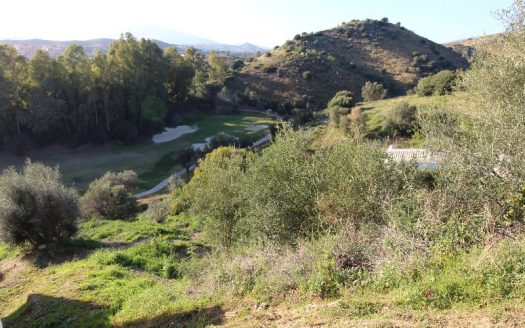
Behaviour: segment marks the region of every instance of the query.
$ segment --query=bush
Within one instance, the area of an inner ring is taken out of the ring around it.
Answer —
[[[416,89],[417,95],[421,96],[444,95],[451,94],[453,90],[457,77],[455,72],[448,70],[444,70],[434,75],[424,78],[420,79],[417,85]]]
[[[308,80],[310,80],[312,77],[312,73],[309,71],[304,71],[302,75],[303,79]]]
[[[157,201],[148,205],[148,207],[145,213],[146,217],[155,221],[158,223],[160,223],[164,222],[170,213],[171,207],[170,209],[170,204],[165,201]]]
[[[354,106],[355,106],[355,101],[353,93],[350,91],[343,90],[336,93],[336,94],[329,102],[327,106],[328,108],[335,107],[341,107],[345,108],[350,109]]]
[[[272,74],[277,72],[278,68],[274,66],[263,67],[263,72],[268,74]]]
[[[77,193],[71,188],[67,188],[61,183],[59,169],[52,169],[41,164],[28,162],[25,165],[23,171],[19,174],[14,168],[6,169],[0,177],[0,239],[10,244],[20,244],[28,242],[34,246],[70,238],[76,231],[76,220],[80,214]]]
[[[370,82],[368,80],[362,88],[362,94],[361,92],[362,97],[366,102],[370,101],[374,101],[383,99],[386,95],[388,91],[384,88],[382,84],[375,82]]]
[[[207,155],[199,164],[192,179],[184,188],[182,196],[189,205],[190,212],[204,220],[204,228],[207,239],[214,245],[229,248],[240,236],[238,232],[238,222],[241,216],[243,196],[240,184],[249,161],[249,154],[246,150],[242,150],[229,147],[220,147]]]
[[[110,219],[129,218],[135,214],[139,209],[137,201],[132,192],[135,187],[138,180],[136,174],[132,171],[125,171],[118,173],[108,172],[102,177],[92,182],[89,186],[87,191],[80,201],[83,218],[89,218],[94,217]]]
[[[327,109],[331,121],[335,126],[339,126],[341,122],[341,116],[346,115],[355,104],[353,93],[349,91],[340,91],[329,101]]]
[[[404,101],[393,106],[388,113],[386,119],[386,129],[389,135],[392,136],[408,137],[412,135],[414,131],[415,127],[416,117],[416,106],[410,106],[408,102]]]

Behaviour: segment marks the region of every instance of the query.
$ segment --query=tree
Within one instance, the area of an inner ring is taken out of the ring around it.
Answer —
[[[355,102],[353,93],[349,91],[339,91],[328,103],[327,110],[331,121],[334,125],[339,126],[340,122],[340,117],[349,113],[352,107],[355,106]]]
[[[387,94],[387,90],[383,87],[383,85],[377,82],[370,82],[368,80],[362,88],[362,92],[361,95],[365,102],[372,101],[380,100],[384,98]]]
[[[410,106],[408,102],[404,101],[393,106],[388,113],[386,119],[386,129],[391,137],[395,137],[393,136],[407,137],[411,136],[414,131],[415,127],[416,117],[416,110],[417,110],[415,106]]]
[[[118,173],[108,172],[100,178],[90,183],[88,189],[80,201],[83,217],[86,218],[96,217],[109,219],[130,218],[138,211],[138,206],[137,199],[131,194],[137,183],[137,175],[132,171],[125,171]]]
[[[76,220],[80,214],[77,193],[71,188],[65,187],[60,180],[60,174],[58,169],[52,169],[40,164],[27,161],[21,173],[12,168],[5,170],[0,177],[0,239],[6,242],[19,245],[28,242],[32,245],[36,246],[51,242],[67,239],[74,235],[77,229]]]
[[[208,56],[208,63],[210,68],[209,75],[209,82],[214,84],[223,85],[227,77],[228,73],[228,65],[223,57],[219,56],[213,50]]]
[[[207,155],[200,163],[192,179],[183,189],[190,204],[190,210],[193,214],[203,218],[206,236],[215,245],[229,248],[241,237],[238,223],[242,216],[244,196],[241,188],[245,171],[250,162],[250,155],[247,151],[230,147],[220,147]]]
[[[186,100],[190,90],[192,81],[195,75],[195,70],[191,63],[178,54],[176,48],[166,48],[164,51],[164,55],[169,65],[166,84],[166,90],[171,100],[176,103],[180,103]]]

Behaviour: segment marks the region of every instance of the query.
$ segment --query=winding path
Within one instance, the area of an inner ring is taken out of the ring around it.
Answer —
[[[159,183],[152,188],[143,192],[134,195],[135,198],[143,198],[156,193],[165,188],[168,184],[171,177],[170,176]],[[252,144],[251,148],[256,148],[264,145],[272,140],[272,134],[268,134],[263,137]],[[197,168],[197,164],[193,164],[188,170],[184,169],[179,171],[174,174],[175,177],[181,177],[194,170]]]

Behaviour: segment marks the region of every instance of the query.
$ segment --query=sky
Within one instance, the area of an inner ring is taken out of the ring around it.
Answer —
[[[505,27],[494,17],[493,11],[511,6],[512,0],[324,0],[152,0],[145,1],[101,0],[78,1],[72,0],[29,0],[21,1],[3,0],[0,4],[0,39],[23,39],[36,38],[56,40],[82,40],[105,37],[118,38],[121,33],[129,31],[138,37],[146,37],[171,42],[184,39],[185,35],[177,35],[175,31],[189,34],[222,43],[237,44],[247,42],[266,47],[280,45],[300,32],[313,32],[334,27],[341,23],[355,19],[380,19],[387,16],[392,23],[400,22],[407,28],[436,42],[442,43],[501,32]]]

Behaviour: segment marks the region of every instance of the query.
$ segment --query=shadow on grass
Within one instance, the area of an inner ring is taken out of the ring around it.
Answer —
[[[5,327],[15,328],[58,327],[56,328],[75,327],[110,327],[109,322],[107,318],[109,313],[108,310],[96,305],[92,303],[48,296],[49,295],[32,294],[28,296],[26,303],[19,308],[7,317],[2,319]]]
[[[72,327],[78,328],[99,327],[111,327],[109,319],[111,314],[109,309],[92,303],[64,298],[38,294],[29,295],[25,304],[20,307],[10,315],[2,319],[5,327],[14,328],[18,328],[55,327],[59,328]],[[223,323],[224,319],[224,310],[219,306],[213,306],[185,312],[170,314],[165,314],[146,319],[142,319],[125,323],[119,327],[178,327],[204,327]]]
[[[119,327],[124,328],[136,328],[151,327],[149,328],[158,327],[189,328],[206,327],[210,325],[218,325],[223,323],[225,312],[220,306],[212,306],[194,310],[172,314],[164,314],[152,318],[144,319],[128,322]]]
[[[23,259],[32,262],[37,267],[42,269],[52,265],[60,264],[71,261],[86,258],[93,252],[98,249],[105,248],[122,248],[129,245],[125,243],[104,243],[93,240],[74,240],[68,241],[59,242],[47,245],[44,249],[36,249],[31,251],[23,256]]]

